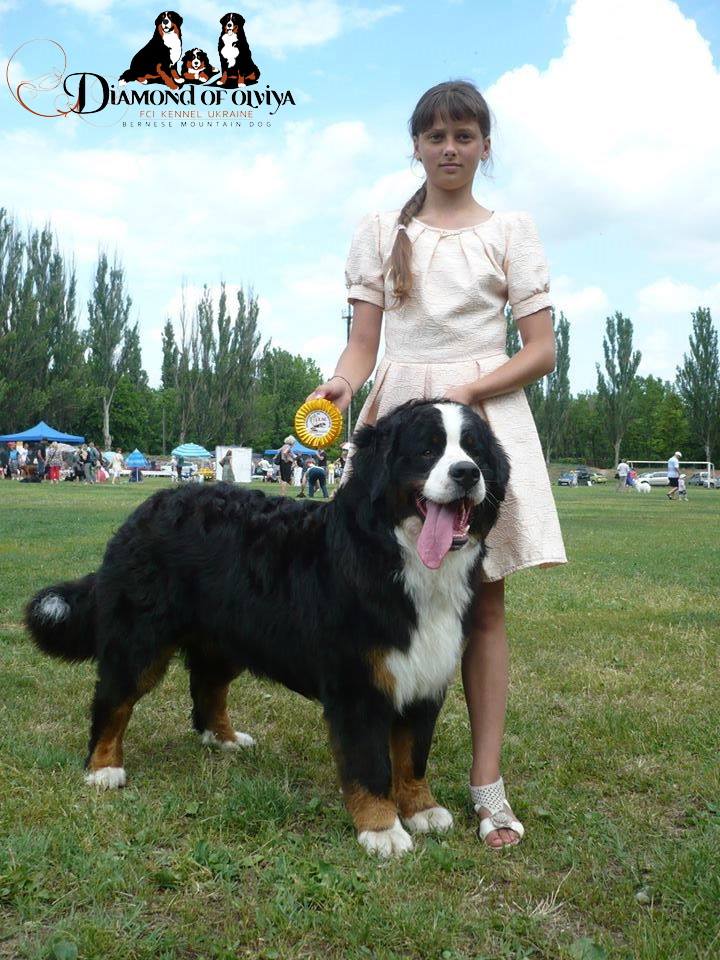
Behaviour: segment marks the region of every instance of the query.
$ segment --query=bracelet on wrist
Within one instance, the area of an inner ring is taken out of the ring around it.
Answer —
[[[351,401],[354,397],[354,392],[352,386],[348,380],[344,376],[340,375],[333,375],[329,380],[336,379],[342,379],[348,386],[350,390],[351,394]]]

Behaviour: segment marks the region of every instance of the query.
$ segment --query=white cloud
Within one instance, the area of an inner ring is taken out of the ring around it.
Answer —
[[[116,0],[44,0],[49,6],[69,8],[84,14],[94,16],[107,13],[113,5]]]
[[[654,315],[675,316],[687,316],[701,307],[709,307],[716,318],[720,318],[720,282],[706,287],[700,287],[694,284],[676,281],[669,277],[664,277],[638,290],[636,297],[638,307],[643,311]]]
[[[564,274],[552,279],[552,298],[557,311],[563,311],[566,316],[574,325],[578,324],[585,325],[596,324],[607,316],[610,310],[610,301],[605,291],[596,286],[587,286],[580,288],[576,288],[572,279]]]
[[[360,7],[334,0],[279,0],[271,5],[261,0],[245,0],[242,12],[246,19],[245,30],[252,51],[265,49],[280,60],[293,51],[323,45],[350,31],[369,28],[381,20],[402,12],[402,5],[390,4],[378,8]],[[219,4],[209,0],[196,0],[187,15],[187,19],[215,26],[228,9],[227,4]]]
[[[534,210],[549,236],[583,235],[618,223],[658,258],[671,256],[675,262],[701,257],[709,269],[720,267],[720,181],[717,158],[720,154],[720,75],[714,65],[709,45],[689,18],[670,0],[576,0],[567,18],[568,35],[563,52],[543,69],[528,64],[504,74],[486,93],[498,121],[495,136],[496,161],[509,173],[505,190],[515,206]]]

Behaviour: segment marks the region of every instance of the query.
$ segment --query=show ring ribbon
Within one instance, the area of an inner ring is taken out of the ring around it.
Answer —
[[[324,398],[316,398],[304,403],[298,410],[295,416],[295,431],[300,442],[309,447],[317,449],[329,446],[341,435],[343,427],[343,418],[339,409],[330,401]]]

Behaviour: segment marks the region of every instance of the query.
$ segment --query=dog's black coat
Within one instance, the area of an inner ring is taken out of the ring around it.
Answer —
[[[155,75],[151,82],[166,82],[156,73],[158,64],[163,72],[169,75],[174,67],[169,47],[165,44],[158,28],[165,17],[169,19],[175,28],[178,38],[182,41],[181,27],[184,19],[174,11],[168,10],[159,14],[155,21],[155,30],[149,42],[134,55],[129,68],[119,77],[119,81],[131,82],[143,77]]]
[[[182,651],[191,674],[194,727],[206,731],[212,719],[205,715],[209,692],[222,689],[243,670],[274,679],[304,696],[321,701],[336,746],[342,783],[357,783],[375,796],[389,796],[388,732],[399,713],[369,664],[371,651],[408,650],[417,621],[417,611],[400,579],[404,560],[393,528],[417,512],[415,495],[442,453],[438,446],[443,418],[433,401],[412,402],[356,433],[351,476],[329,503],[278,498],[224,484],[184,486],[156,493],[138,507],[109,542],[101,568],[82,580],[43,589],[27,606],[26,621],[36,643],[49,654],[71,660],[97,659],[98,669],[88,761],[117,709],[146,692],[148,674],[162,675],[163,657],[173,650]],[[486,423],[469,408],[463,408],[463,447],[483,474],[488,496],[475,509],[469,530],[482,544],[470,576],[475,577],[484,554],[484,539],[494,523],[508,477],[508,461]],[[417,775],[422,776],[443,691],[435,699],[407,704],[402,715],[413,726]],[[42,615],[42,600],[48,597],[60,597],[69,607],[63,619]]]

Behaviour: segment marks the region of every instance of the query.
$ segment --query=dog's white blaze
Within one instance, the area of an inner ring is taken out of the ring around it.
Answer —
[[[229,31],[222,36],[224,43],[221,53],[224,58],[228,61],[228,67],[234,67],[237,57],[238,50],[234,45],[237,36],[233,31]]]
[[[54,621],[58,622],[67,618],[70,611],[70,606],[63,598],[55,594],[47,594],[41,601],[36,610],[36,615],[45,620]]]
[[[458,484],[450,477],[449,470],[451,466],[459,461],[473,460],[461,445],[461,437],[463,421],[463,408],[452,404],[436,404],[435,408],[441,412],[446,438],[446,445],[442,456],[432,468],[423,486],[423,496],[438,503],[443,503],[458,499]],[[484,480],[481,473],[478,483],[469,495],[478,503],[484,499],[486,490]]]
[[[471,539],[461,550],[448,552],[438,570],[431,570],[424,565],[417,552],[417,538],[418,518],[410,518],[393,530],[403,553],[402,582],[416,609],[418,625],[411,635],[410,648],[406,651],[394,650],[385,657],[385,664],[395,679],[394,700],[397,710],[416,700],[439,697],[453,677],[463,650],[462,618],[472,598],[472,592],[467,580],[467,573],[476,560],[480,545]]]

